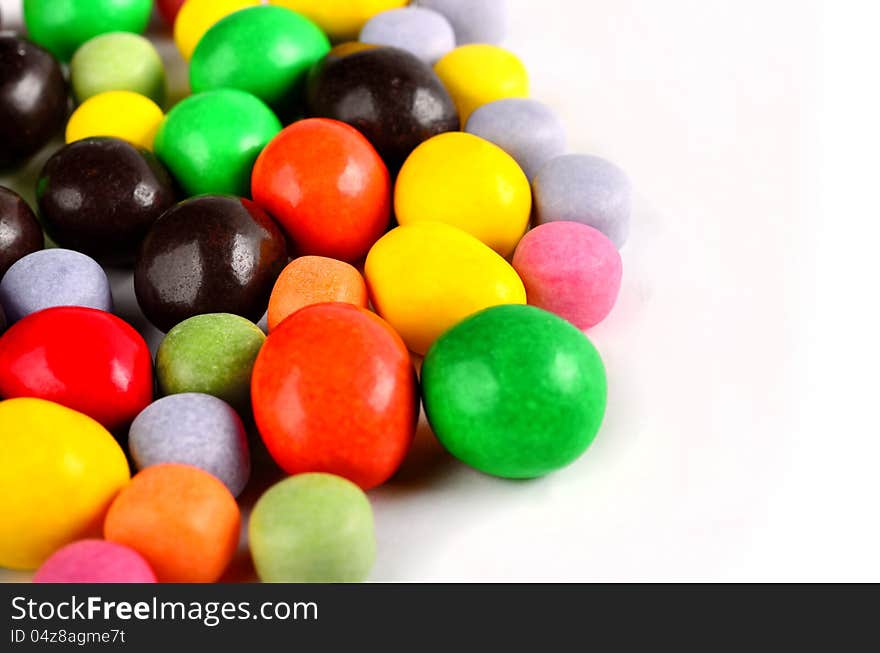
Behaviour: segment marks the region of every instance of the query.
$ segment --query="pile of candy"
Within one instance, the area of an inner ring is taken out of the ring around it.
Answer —
[[[566,133],[551,108],[528,98],[528,74],[517,56],[497,45],[506,35],[504,0],[336,0],[159,0],[189,70],[192,94],[165,112],[167,74],[153,44],[142,36],[152,12],[152,0],[23,0],[27,36],[0,34],[0,167],[22,166],[66,126],[66,143],[48,159],[35,186],[39,218],[13,190],[0,190],[0,567],[35,569],[41,582],[216,582],[237,550],[242,525],[238,498],[249,483],[254,429],[287,478],[264,493],[249,516],[248,543],[258,577],[265,581],[364,581],[376,554],[372,510],[364,492],[387,482],[401,466],[413,440],[422,404],[437,438],[452,455],[483,473],[510,479],[538,478],[572,463],[587,449],[598,432],[606,408],[606,370],[584,332],[607,317],[619,294],[631,199],[629,180],[615,165],[596,157],[566,154]],[[132,268],[136,297],[146,319],[166,334],[154,362],[142,335],[116,315],[105,266]],[[256,325],[268,310],[268,336]],[[44,249],[43,229],[56,247]]]

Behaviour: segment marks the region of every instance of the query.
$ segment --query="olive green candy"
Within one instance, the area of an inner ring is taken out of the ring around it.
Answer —
[[[249,196],[251,172],[257,157],[262,150],[281,129],[281,123],[271,109],[255,96],[240,90],[224,89],[194,95],[177,104],[168,114],[157,132],[154,143],[154,151],[189,196],[208,194],[222,194]]]
[[[134,92],[148,97],[161,106],[165,102],[166,90],[166,81],[164,65],[155,47],[145,37],[125,32],[116,32],[98,36],[88,41],[77,50],[71,62],[71,82],[77,101],[82,102],[95,95],[108,91],[124,90]]]
[[[190,66],[190,79],[193,92],[200,92],[219,88],[237,88],[254,94],[285,117],[293,117],[301,108],[306,78],[312,66],[326,55],[330,48],[329,40],[316,25],[301,15],[282,7],[272,6],[258,6],[233,13],[216,23],[201,39],[193,55]]]
[[[269,489],[256,503],[249,521],[249,544],[258,576],[264,582],[291,583],[354,583],[366,580],[374,562],[376,545],[372,509],[364,492],[348,480],[328,474],[313,473],[290,477]]]
[[[572,463],[590,446],[600,428],[606,405],[606,377],[603,363],[597,351],[583,333],[561,318],[534,307],[509,305],[490,308],[469,318],[442,335],[429,350],[422,367],[422,386],[426,414],[439,440],[452,455],[484,473],[511,479],[538,478]]]
[[[201,393],[218,397],[240,410],[245,410],[249,407],[251,374],[257,356],[265,340],[265,335],[256,325],[244,318],[230,314],[207,314],[193,317],[180,323],[168,332],[157,351],[156,372],[161,394]]]

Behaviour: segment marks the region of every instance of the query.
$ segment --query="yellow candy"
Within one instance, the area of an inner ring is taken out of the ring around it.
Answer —
[[[408,4],[408,0],[269,0],[270,4],[282,6],[297,12],[309,18],[325,31],[333,42],[356,40],[364,24],[374,16],[385,11],[403,7]]]
[[[526,293],[522,282],[512,267],[501,257],[467,233],[442,223],[422,222],[393,229],[376,243],[366,259],[366,277],[376,310],[401,336],[413,352],[424,355],[438,337],[470,315],[496,305],[526,303]]]
[[[198,43],[207,31],[224,17],[242,9],[262,4],[261,0],[187,0],[181,8],[174,23],[174,40],[181,54],[185,60],[189,61]]]
[[[116,494],[129,481],[129,468],[123,451],[110,433],[98,423],[85,415],[53,403],[38,399],[22,398],[0,402],[0,544],[0,566],[15,569],[34,569],[56,550],[72,541],[89,537],[100,537],[104,515]]]
[[[473,44],[456,48],[443,57],[435,66],[435,71],[450,93],[458,108],[463,126],[472,112],[481,106],[501,99],[529,97],[528,73],[523,64],[514,54],[500,47],[482,44]]]
[[[496,145],[471,134],[455,132],[437,136],[423,143],[410,155],[400,172],[395,189],[395,211],[400,225],[406,225],[424,221],[442,222],[465,230],[506,258],[510,256],[525,233],[530,219],[532,196],[528,179],[514,159]]]
[[[69,120],[66,131],[66,142],[69,143],[91,137],[100,136],[108,136],[124,139],[140,147],[152,150],[154,137],[164,117],[162,110],[150,99],[142,95],[128,91],[108,91],[91,97],[76,109]]]

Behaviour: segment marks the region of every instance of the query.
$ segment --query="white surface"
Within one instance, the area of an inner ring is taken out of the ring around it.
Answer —
[[[731,0],[514,0],[511,46],[531,68],[534,96],[555,106],[570,128],[572,149],[608,156],[629,171],[640,194],[631,240],[624,251],[626,274],[621,302],[609,320],[590,334],[606,359],[611,387],[607,422],[591,451],[572,467],[538,482],[510,483],[484,477],[447,458],[424,429],[402,474],[386,487],[372,492],[380,541],[373,581],[542,580],[880,580],[877,460],[880,453],[874,415],[877,360],[877,208],[852,192],[877,186],[877,137],[860,126],[878,121],[873,52],[868,52],[878,11],[858,2]],[[850,81],[863,86],[859,98],[850,95]]]

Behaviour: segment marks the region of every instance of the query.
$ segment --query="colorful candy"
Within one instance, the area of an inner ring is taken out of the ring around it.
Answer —
[[[269,0],[270,4],[283,6],[307,17],[316,23],[335,42],[354,40],[367,21],[374,16],[385,11],[402,7],[407,4],[409,0],[357,0],[353,2],[349,0]]]
[[[94,420],[75,411],[41,399],[20,398],[0,402],[0,511],[0,566],[15,569],[35,569],[55,551],[76,540],[100,534],[102,520],[112,500],[129,479],[128,464],[122,449],[107,430]]]
[[[403,341],[386,322],[366,310],[347,304],[321,304],[302,309],[286,320],[271,333],[259,355],[253,372],[252,397],[254,416],[260,433],[274,459],[288,473],[325,472],[345,477],[367,490],[386,482],[402,463],[413,438],[419,411],[415,373]]]
[[[445,16],[454,29],[458,45],[475,44],[499,44],[506,38],[509,20],[507,0],[414,0],[414,5],[433,10]]]
[[[0,186],[0,281],[8,269],[17,261],[27,255],[42,249],[44,242],[43,233],[41,227],[29,205],[16,193],[10,189]]]
[[[188,0],[157,0],[156,3],[160,13],[164,19],[169,25],[173,26],[176,19],[183,5]]]
[[[422,355],[441,334],[468,316],[488,307],[503,304],[526,304],[526,294],[522,282],[507,261],[467,233],[442,223],[419,222],[411,225],[398,227],[381,239],[371,250],[366,262],[366,276],[373,303],[377,311],[400,335],[412,351]]]
[[[101,540],[92,539],[77,541],[58,550],[43,563],[33,578],[33,583],[156,583],[156,576],[145,560],[134,550],[118,544]]]
[[[114,500],[104,521],[104,535],[107,540],[127,546],[136,551],[146,560],[161,583],[209,583],[218,581],[234,555],[239,540],[240,512],[234,498],[224,484],[209,473],[192,466],[176,464],[163,464],[149,467],[139,472]]]
[[[355,583],[365,581],[374,563],[376,546],[372,510],[368,499],[358,487],[347,480],[327,474],[313,473],[288,478],[269,489],[254,506],[249,525],[249,538],[252,555],[258,575],[263,582],[284,583]]]
[[[187,0],[179,10],[174,21],[174,40],[180,52],[184,59],[190,60],[198,44],[207,31],[224,17],[244,9],[260,5],[262,0]]]
[[[388,11],[378,14],[369,20],[360,32],[359,39],[362,43],[393,47],[406,50],[431,66],[456,46],[455,34],[452,27],[446,18],[437,12],[413,6]]]
[[[67,125],[65,137],[66,142],[70,143],[92,137],[113,137],[127,141],[140,148],[152,150],[156,133],[165,116],[157,104],[148,97],[129,91],[107,91],[90,97],[74,111]]]
[[[164,64],[153,44],[142,36],[125,32],[117,32],[98,36],[83,44],[73,56],[70,67],[72,87],[76,98],[81,102],[106,91],[130,91],[148,97],[160,106],[164,103],[166,94],[166,80]]]

